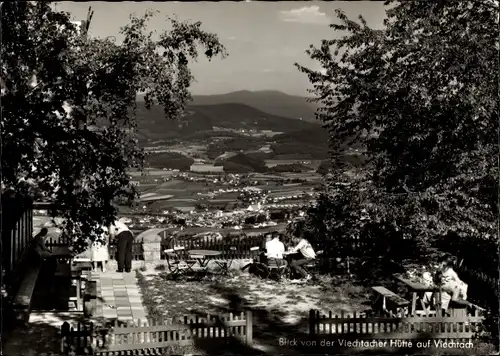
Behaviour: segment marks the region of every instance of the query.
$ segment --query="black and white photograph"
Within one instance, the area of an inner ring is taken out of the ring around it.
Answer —
[[[0,131],[1,231],[0,356],[166,355],[499,355],[500,116],[500,12],[498,0],[374,1],[2,1],[0,21]]]

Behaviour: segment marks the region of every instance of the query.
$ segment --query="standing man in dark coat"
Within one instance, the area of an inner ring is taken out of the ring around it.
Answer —
[[[125,270],[126,273],[131,272],[132,252],[132,248],[134,237],[132,233],[126,225],[122,221],[118,220],[109,228],[110,234],[110,238],[115,238],[117,243],[117,260],[118,268],[117,272],[121,273]]]

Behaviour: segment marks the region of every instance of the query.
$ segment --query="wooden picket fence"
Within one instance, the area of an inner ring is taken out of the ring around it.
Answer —
[[[166,260],[167,256],[165,255],[164,250],[175,247],[184,247],[184,251],[179,251],[180,257],[186,258],[189,250],[215,250],[223,253],[217,256],[209,257],[209,259],[249,259],[253,257],[253,253],[250,249],[255,246],[264,246],[265,235],[258,236],[224,236],[218,239],[212,236],[194,238],[190,236],[176,236],[172,237],[164,236],[161,243],[161,259]],[[144,260],[142,242],[133,242],[133,260]],[[55,246],[68,245],[67,239],[60,237],[55,239],[51,238],[46,242],[48,247]],[[326,252],[332,250],[327,243],[319,243],[314,246],[316,250],[324,250],[326,255],[331,256]],[[116,252],[116,245],[109,245],[110,258],[114,260]],[[359,240],[353,239],[353,246],[363,246]]]
[[[231,313],[220,316],[211,316],[201,317],[192,315],[172,319],[148,320],[143,323],[139,320],[135,325],[130,323],[120,324],[117,320],[113,327],[95,327],[92,323],[85,325],[78,323],[75,327],[71,327],[68,323],[64,323],[61,328],[61,354],[68,354],[75,351],[80,355],[111,355],[117,353],[122,353],[138,355],[162,355],[165,349],[174,346],[194,345],[201,340],[212,342],[229,342],[232,338],[246,345],[251,345],[253,336],[252,314],[250,310],[244,313],[236,314]]]
[[[135,241],[132,245],[132,260],[144,260],[143,248],[142,243],[136,242]],[[108,249],[109,249],[109,255],[112,260],[116,259],[117,246],[115,244],[111,244]]]
[[[327,316],[316,310],[310,310],[309,321],[309,334],[314,335],[340,337],[354,336],[357,339],[391,339],[400,340],[426,338],[455,340],[456,342],[464,340],[468,341],[476,336],[480,331],[484,318],[479,315],[479,311],[475,310],[473,314],[468,314],[464,316],[453,316],[449,317],[429,316],[392,317],[384,316],[372,316],[365,314],[355,314],[341,313],[341,315],[332,315],[331,310]]]
[[[187,237],[166,239],[162,241],[160,259],[167,260],[165,250],[174,247],[184,247],[184,249],[177,252],[181,258],[187,258],[190,250],[215,250],[223,253],[217,256],[207,256],[208,259],[226,260],[243,259],[250,259],[254,257],[254,253],[251,248],[257,246],[264,247],[264,236],[251,236],[243,239],[226,239],[218,240],[214,238],[194,239]],[[132,246],[132,260],[144,260],[143,247],[141,242],[134,242]],[[47,247],[64,246],[68,245],[68,241],[62,237],[57,238],[49,238],[46,242]],[[110,244],[109,249],[110,260],[116,259],[116,245]],[[317,245],[316,250],[322,249],[322,245]],[[326,252],[324,256],[329,256]],[[324,259],[325,263],[328,260]]]
[[[144,260],[142,243],[134,242],[132,246],[132,260]],[[58,246],[64,246],[68,245],[69,241],[63,237],[57,238],[49,238],[46,242],[46,246],[50,248]],[[113,260],[116,258],[116,253],[117,249],[115,244],[112,244],[108,247],[110,259]]]
[[[221,255],[213,257],[213,259],[247,259],[252,258],[252,253],[250,249],[255,246],[263,246],[264,240],[264,236],[251,236],[243,239],[233,238],[216,239],[212,237],[209,238],[195,239],[188,237],[176,237],[166,240],[162,244],[162,250],[169,248],[178,247],[184,247],[184,250],[180,252],[181,257],[186,258],[189,250],[193,250],[197,249],[204,250],[214,250],[222,252]],[[161,258],[166,259],[163,250],[162,252]]]

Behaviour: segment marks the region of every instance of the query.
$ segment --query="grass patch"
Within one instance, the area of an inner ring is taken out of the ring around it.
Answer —
[[[277,311],[284,316],[284,322],[293,324],[297,320],[307,317],[310,309],[317,309],[325,313],[331,311],[335,313],[346,312],[360,312],[366,310],[367,294],[365,288],[347,284],[347,289],[342,290],[342,286],[337,286],[330,280],[324,281],[320,284],[313,284],[299,285],[283,281],[279,283],[271,280],[265,280],[242,273],[238,273],[227,277],[218,277],[211,280],[207,279],[202,281],[177,280],[168,280],[168,273],[160,273],[146,277],[138,273],[139,285],[143,294],[144,304],[149,314],[153,317],[177,317],[195,313],[215,315],[243,308],[273,312]]]

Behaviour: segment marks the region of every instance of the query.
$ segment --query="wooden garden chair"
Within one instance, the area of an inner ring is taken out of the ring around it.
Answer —
[[[184,247],[175,247],[171,249],[167,249],[164,251],[166,256],[167,267],[173,278],[187,274],[189,272],[194,272],[192,268],[197,260],[191,259],[184,260],[180,255],[180,251],[184,251]]]

